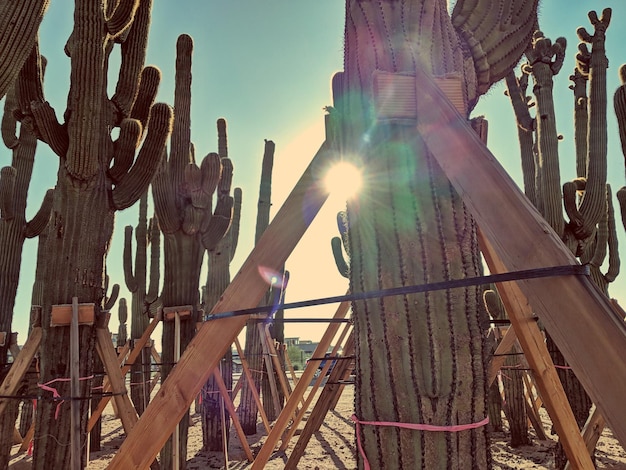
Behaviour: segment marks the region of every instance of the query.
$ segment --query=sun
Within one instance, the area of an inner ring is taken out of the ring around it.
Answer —
[[[330,167],[324,179],[324,184],[327,191],[335,198],[346,201],[357,195],[362,188],[363,182],[361,170],[351,163],[346,161],[342,161],[334,164]]]

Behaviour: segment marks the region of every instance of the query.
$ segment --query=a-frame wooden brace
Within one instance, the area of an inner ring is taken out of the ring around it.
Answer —
[[[493,272],[508,272],[550,266],[575,265],[577,261],[474,132],[425,71],[417,67],[415,76],[417,125],[416,137],[423,139],[476,220],[492,250]],[[522,295],[510,295],[510,301],[520,303],[538,315],[590,396],[607,419],[609,425],[620,442],[626,443],[626,409],[623,405],[623,392],[626,388],[626,364],[619,355],[626,349],[626,324],[614,311],[608,298],[595,287],[590,279],[582,276],[562,276],[537,280],[531,279],[508,283]],[[197,334],[162,387],[161,392],[151,403],[110,464],[110,469],[147,468],[174,429],[172,425],[181,418],[218,362],[245,324],[247,316],[234,316],[215,322],[207,322]],[[213,313],[254,307],[268,288],[258,272],[260,266],[278,269],[286,259],[327,197],[316,174],[316,168],[329,150],[329,144],[325,143],[215,307]],[[575,468],[588,468],[582,457],[567,454]],[[264,464],[257,458],[252,468],[260,468]]]

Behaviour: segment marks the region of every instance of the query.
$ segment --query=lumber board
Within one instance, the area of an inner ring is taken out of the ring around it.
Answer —
[[[597,407],[594,407],[591,412],[589,417],[582,430],[582,435],[590,455],[593,455],[598,441],[605,427],[606,421]],[[563,470],[571,470],[571,465],[569,460]]]
[[[96,348],[101,358],[110,383],[114,401],[117,405],[118,411],[125,432],[127,435],[137,422],[138,418],[137,413],[128,396],[124,381],[124,376],[119,367],[117,355],[110,339],[110,333],[108,329],[102,328],[96,328]]]
[[[487,383],[490,387],[496,378],[498,372],[504,364],[506,357],[505,355],[511,350],[517,339],[514,328],[508,328],[506,332],[501,339],[492,356],[488,368]]]
[[[271,427],[264,408],[253,377],[252,375],[243,350],[237,338],[236,337],[234,343],[235,343],[242,365],[243,372],[233,392],[233,402],[236,396],[243,386],[243,380],[246,380],[253,398],[256,404],[258,411],[267,433],[269,434]]]
[[[128,356],[124,365],[121,370],[122,377],[124,377],[128,372],[141,353],[144,346],[150,338],[152,333],[160,321],[160,315],[157,315],[148,326],[142,335],[141,338],[136,341],[133,349]],[[89,419],[87,428],[90,433],[111,399],[111,396],[103,396],[95,409],[92,413]],[[108,377],[105,377],[102,389],[103,393],[111,391],[111,385]],[[118,364],[121,357],[122,356],[118,356]]]
[[[14,396],[21,384],[23,378],[30,366],[33,359],[39,348],[42,338],[42,327],[34,327],[31,332],[26,342],[12,364],[10,370],[0,386],[0,396]],[[0,416],[4,411],[10,400],[0,398]]]
[[[246,323],[249,315],[224,317],[216,321],[206,321],[186,349],[177,365],[168,376],[155,397],[148,406],[110,464],[109,469],[145,469],[150,465],[208,378]],[[321,181],[323,173],[334,157],[331,144],[325,141],[241,267],[212,310],[211,314],[256,307],[268,289],[267,281],[260,275],[259,268],[264,267],[278,271],[287,259],[328,197],[328,193]]]
[[[419,92],[416,129],[463,200],[501,261],[501,271],[506,272],[543,267],[579,264],[575,258],[471,128],[465,117],[460,115],[423,68],[416,67],[416,87]],[[623,405],[623,392],[626,388],[626,363],[621,356],[626,349],[626,326],[622,317],[616,314],[609,300],[586,276],[561,276],[517,281],[517,284],[582,384],[607,421],[609,426],[622,445],[626,445],[626,409]]]
[[[233,403],[230,397],[219,368],[216,368],[213,375],[221,395],[224,405],[227,409],[236,431],[247,458],[249,462],[253,462],[254,458],[246,437],[238,417]],[[225,429],[225,425],[223,425],[223,429]]]

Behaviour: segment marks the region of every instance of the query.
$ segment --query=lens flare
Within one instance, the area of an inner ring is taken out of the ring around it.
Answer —
[[[325,177],[324,182],[327,191],[335,197],[344,200],[352,199],[360,190],[363,184],[361,171],[352,163],[345,161],[341,161],[333,165],[328,171]]]

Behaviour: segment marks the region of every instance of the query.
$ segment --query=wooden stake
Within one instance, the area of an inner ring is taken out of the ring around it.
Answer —
[[[243,350],[237,337],[234,342],[238,352],[242,365],[243,373],[248,383],[250,391],[256,404],[267,433],[269,434],[271,427],[263,406],[253,378],[243,351]],[[233,395],[233,401],[236,394]],[[243,383],[240,378],[240,383]]]
[[[33,328],[26,342],[20,352],[15,358],[8,373],[0,386],[0,396],[14,396],[19,388],[21,384],[25,374],[31,365],[33,359],[39,348],[42,338],[42,328],[39,326]],[[0,415],[4,413],[5,409],[9,403],[9,399],[0,398]]]
[[[542,397],[567,456],[574,469],[593,470],[594,466],[587,451],[576,421],[561,383],[544,341],[544,337],[539,329],[532,310],[527,300],[516,282],[504,282],[495,285],[511,321],[511,326],[515,329],[518,340],[522,347],[525,356],[534,374],[535,382]],[[492,273],[503,272],[503,267],[500,260],[490,245],[479,231],[479,239],[484,258]]]
[[[175,470],[179,470],[179,459],[180,451],[179,453],[180,439],[180,420],[177,420],[173,435],[172,444],[172,468]],[[175,329],[174,336],[174,361],[176,365],[180,358],[180,315],[177,310],[174,314]]]
[[[72,311],[70,327],[70,369],[71,421],[71,446],[70,450],[71,464],[72,470],[80,470],[82,466],[81,455],[80,408],[80,387],[79,380],[80,372],[79,349],[79,333],[78,298],[73,296],[72,303]]]

